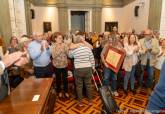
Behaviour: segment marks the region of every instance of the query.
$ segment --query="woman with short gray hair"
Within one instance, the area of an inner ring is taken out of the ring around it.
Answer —
[[[70,58],[74,58],[75,74],[76,91],[77,91],[79,105],[80,107],[83,106],[82,101],[83,96],[82,96],[83,80],[85,85],[87,92],[88,99],[89,101],[89,105],[92,105],[92,89],[91,85],[92,87],[91,80],[92,72],[92,68],[95,69],[95,63],[93,54],[91,49],[88,47],[84,45],[83,47],[83,45],[75,49],[69,51],[69,56]],[[79,35],[78,35],[74,37],[73,41],[75,44],[82,43],[83,41],[83,36]]]

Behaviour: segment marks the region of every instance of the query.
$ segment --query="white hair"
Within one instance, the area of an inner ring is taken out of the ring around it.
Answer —
[[[83,39],[83,36],[81,35],[77,35],[73,37],[73,43],[78,44],[76,43],[81,43]]]

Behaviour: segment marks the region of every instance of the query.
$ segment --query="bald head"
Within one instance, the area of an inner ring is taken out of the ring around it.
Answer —
[[[145,38],[149,40],[150,39],[152,38],[152,31],[150,29],[146,29],[144,32]]]

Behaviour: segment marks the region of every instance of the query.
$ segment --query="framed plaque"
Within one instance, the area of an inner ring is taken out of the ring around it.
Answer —
[[[123,51],[118,49],[111,46],[109,46],[109,50],[108,48],[105,58],[105,61],[108,65],[110,69],[114,71],[115,73],[119,73],[118,72],[124,60],[125,56],[125,52],[123,52]]]

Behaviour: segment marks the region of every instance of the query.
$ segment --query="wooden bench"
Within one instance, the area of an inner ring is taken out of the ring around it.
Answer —
[[[51,114],[53,113],[56,96],[54,88],[54,84],[53,78],[44,78],[36,79],[35,77],[31,77],[29,78],[24,80],[16,89],[12,91],[10,95],[6,97],[3,101],[0,102],[0,114]],[[32,101],[35,95],[40,95],[38,101]]]

